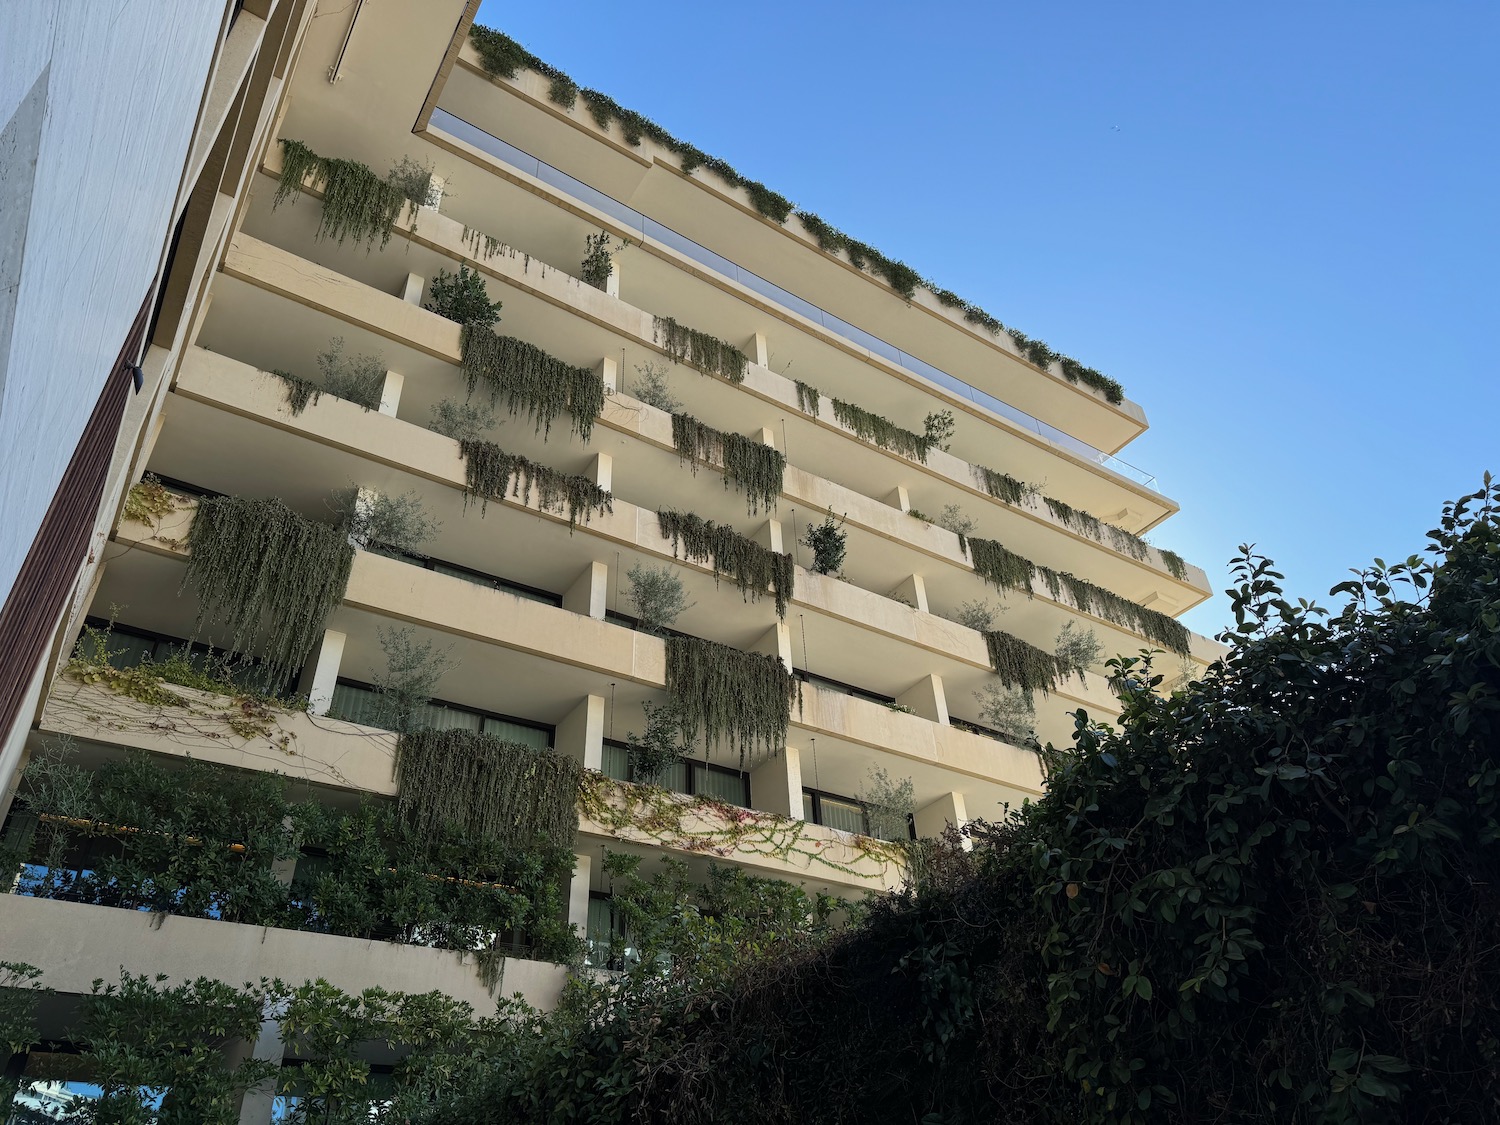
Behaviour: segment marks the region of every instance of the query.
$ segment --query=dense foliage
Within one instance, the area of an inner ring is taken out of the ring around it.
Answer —
[[[928,436],[917,434],[893,423],[884,417],[834,397],[831,401],[837,421],[861,439],[902,456],[924,463],[934,443]]]
[[[452,1125],[474,1122],[868,1122],[1142,1125],[1149,1122],[1476,1122],[1500,1116],[1500,588],[1500,488],[1486,490],[1446,509],[1426,559],[1375,565],[1334,590],[1349,599],[1336,614],[1284,597],[1271,564],[1247,551],[1237,564],[1229,654],[1202,678],[1163,698],[1152,666],[1131,657],[1114,662],[1123,708],[1118,730],[1080,720],[1072,749],[1047,752],[1049,792],[998,826],[973,825],[971,853],[952,845],[918,849],[916,887],[874,906],[865,922],[822,948],[747,959],[734,980],[641,996],[536,1027],[514,1072],[494,1072],[432,1121]]]
[[[405,213],[415,220],[418,209],[426,200],[430,185],[430,172],[424,184],[415,185],[399,164],[385,180],[379,177],[367,166],[359,162],[320,156],[298,140],[282,139],[282,168],[272,208],[290,199],[294,204],[309,176],[313,190],[322,191],[323,203],[315,239],[330,238],[341,244],[349,237],[372,248],[378,239],[382,250],[389,240],[393,223]]]
[[[278,500],[222,496],[201,498],[188,535],[189,553],[183,587],[194,587],[200,599],[199,626],[219,629],[219,645],[239,651],[259,640],[264,648],[263,687],[277,687],[302,665],[313,644],[321,637],[328,615],[344,596],[355,552],[342,528],[305,519]]]
[[[684,413],[675,413],[673,417],[673,439],[680,461],[687,463],[695,473],[699,462],[722,467],[725,488],[733,484],[746,496],[748,514],[756,514],[763,508],[769,511],[774,509],[781,491],[786,465],[786,456],[773,447],[737,433],[720,431]]]
[[[747,600],[758,600],[768,589],[772,592],[778,617],[783,618],[794,587],[795,567],[790,554],[774,551],[739,534],[732,527],[705,520],[691,513],[663,510],[657,513],[661,535],[672,540],[673,554],[694,562],[707,563],[714,568],[716,577],[721,574],[731,577]]]
[[[654,317],[653,334],[672,362],[694,367],[704,373],[714,375],[736,384],[744,382],[748,360],[741,350],[709,334],[681,324],[669,317]]]
[[[785,747],[792,701],[798,682],[778,656],[745,652],[727,645],[688,636],[671,636],[666,639],[666,689],[679,713],[684,744],[692,747],[701,735],[708,752],[721,747],[738,753],[741,768],[751,755],[779,753]]]
[[[483,440],[461,440],[460,447],[466,470],[466,498],[479,497],[483,516],[489,502],[514,498],[525,505],[534,496],[540,510],[561,514],[565,512],[572,527],[581,516],[586,524],[592,516],[612,512],[613,498],[611,493],[585,477],[563,473],[532,461],[523,455],[509,453],[494,443]]]
[[[569,364],[520,339],[498,335],[481,325],[466,325],[461,336],[462,363],[470,394],[481,384],[488,390],[492,402],[503,400],[511,414],[525,413],[534,423],[535,431],[549,437],[551,424],[564,410],[571,416],[573,432],[587,442],[604,403],[603,382],[597,370]]]
[[[490,329],[500,318],[501,301],[491,301],[483,275],[462,264],[456,274],[440,268],[428,284],[428,298],[423,304],[424,308],[445,318],[466,326],[473,325],[480,329]]]

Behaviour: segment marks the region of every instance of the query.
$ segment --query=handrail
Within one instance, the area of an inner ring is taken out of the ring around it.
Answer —
[[[446,110],[435,107],[429,124],[615,219],[644,240],[648,238],[674,250],[881,357],[1089,461],[1153,491],[1161,492],[1156,477],[1063,431],[1054,426],[907,353],[740,266],[624,204]]]

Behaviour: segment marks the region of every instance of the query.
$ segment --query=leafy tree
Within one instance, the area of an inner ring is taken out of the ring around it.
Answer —
[[[429,283],[429,296],[423,307],[459,324],[489,328],[499,321],[502,301],[490,301],[482,274],[462,264],[455,275],[441,268]]]

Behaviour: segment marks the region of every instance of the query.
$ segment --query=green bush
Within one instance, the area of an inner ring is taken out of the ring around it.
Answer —
[[[489,328],[499,321],[502,301],[490,301],[482,274],[461,264],[457,275],[440,268],[430,282],[424,308],[459,324]]]

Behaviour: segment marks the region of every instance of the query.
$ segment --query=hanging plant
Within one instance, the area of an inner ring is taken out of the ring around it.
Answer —
[[[1060,600],[1061,591],[1067,591],[1067,600],[1079,610],[1141,634],[1154,644],[1182,656],[1190,655],[1190,633],[1184,625],[1168,615],[1150,609],[1070,573],[1057,571],[1047,567],[1038,567],[1037,572],[1046,584],[1053,598]]]
[[[853,431],[857,437],[908,458],[924,463],[933,444],[927,437],[902,428],[882,417],[834,397],[832,401],[835,416],[841,425]]]
[[[985,631],[984,635],[991,665],[1001,682],[1028,695],[1036,691],[1049,694],[1068,673],[1055,656],[1003,631]]]
[[[680,324],[671,318],[654,317],[654,337],[673,362],[694,367],[704,373],[717,376],[735,384],[743,384],[749,359],[739,349],[715,337]]]
[[[731,527],[705,520],[693,514],[667,510],[657,512],[661,535],[671,539],[675,558],[681,546],[682,557],[690,561],[711,564],[717,573],[730,576],[747,599],[758,600],[768,588],[774,593],[777,616],[784,619],[787,603],[793,592],[795,569],[791,554],[773,551],[740,535]]]
[[[521,455],[508,453],[492,442],[464,440],[459,443],[466,470],[466,499],[480,497],[482,517],[490,500],[501,502],[509,496],[527,504],[534,492],[541,510],[557,513],[566,511],[571,528],[575,527],[581,513],[586,524],[592,515],[612,513],[612,494],[585,477],[562,473],[534,462]]]
[[[286,400],[293,417],[299,416],[309,404],[314,405],[321,399],[322,389],[319,384],[280,369],[275,369],[268,372],[282,381]]]
[[[974,538],[968,540],[968,553],[975,572],[993,587],[1004,590],[1023,590],[1030,596],[1037,567],[1028,559],[1008,549],[994,539]]]
[[[464,837],[497,841],[521,849],[541,841],[569,848],[576,834],[580,765],[570,757],[473,731],[431,729],[402,734],[397,746],[398,812],[404,823],[421,837],[448,830]]]
[[[1019,480],[1009,475],[978,464],[972,464],[971,469],[981,488],[990,496],[1012,506],[1023,504],[1034,507],[1041,490],[1036,486]]]
[[[492,402],[503,398],[511,413],[524,413],[534,421],[535,431],[549,437],[551,424],[564,409],[572,417],[572,429],[584,442],[589,440],[595,420],[604,408],[604,387],[600,375],[592,369],[567,364],[534,345],[512,337],[498,335],[478,325],[466,325],[461,335],[462,363],[470,395],[481,382],[488,388]]]
[[[188,536],[189,555],[183,585],[194,587],[201,601],[198,624],[218,626],[229,647],[238,650],[262,637],[265,648],[264,678],[267,685],[278,684],[298,670],[323,631],[326,619],[345,593],[355,550],[339,528],[305,519],[277,499],[251,499],[223,496],[201,499]]]
[[[347,238],[373,246],[377,238],[383,250],[390,238],[392,226],[405,211],[415,219],[417,208],[402,185],[380,178],[367,166],[359,162],[321,157],[300,141],[282,139],[283,161],[279,183],[272,202],[273,210],[289,198],[295,202],[307,177],[311,174],[323,193],[323,207],[314,239],[332,238],[341,245]]]
[[[670,636],[666,639],[666,690],[681,714],[683,742],[691,747],[701,736],[708,751],[722,746],[738,753],[741,769],[755,752],[778,753],[785,747],[792,700],[798,681],[777,656],[753,653],[694,637]]]
[[[1108,541],[1116,550],[1139,561],[1148,558],[1150,547],[1145,541],[1123,529],[1101,520],[1086,512],[1074,508],[1070,505],[1050,497],[1044,497],[1045,503],[1051,512],[1064,526],[1100,542]]]
[[[1160,554],[1167,569],[1174,578],[1180,581],[1186,579],[1187,571],[1187,565],[1181,555],[1173,551],[1165,549],[1159,549]]]
[[[819,418],[821,394],[817,388],[798,380],[795,384],[798,400],[799,409],[815,418]]]
[[[726,489],[732,483],[746,496],[750,515],[757,514],[762,507],[769,511],[773,509],[782,490],[786,461],[784,456],[773,447],[738,434],[722,432],[705,425],[688,414],[673,414],[673,440],[681,462],[689,463],[695,473],[698,462],[722,467]]]

